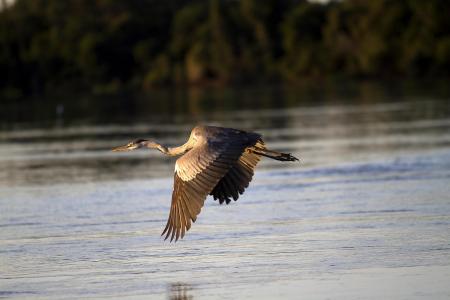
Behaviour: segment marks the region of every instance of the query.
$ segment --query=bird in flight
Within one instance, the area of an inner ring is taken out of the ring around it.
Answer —
[[[232,199],[236,201],[241,193],[242,195],[252,179],[255,167],[262,156],[281,161],[297,161],[298,159],[290,154],[278,152],[267,149],[260,134],[235,129],[210,126],[196,126],[191,132],[189,139],[186,143],[178,147],[167,147],[150,140],[138,139],[123,146],[115,147],[112,151],[129,151],[141,148],[156,149],[169,156],[183,155],[176,162],[175,166],[174,183],[170,213],[166,226],[161,235],[165,235],[165,240],[170,237],[170,241],[182,238],[191,226],[191,221],[195,222],[208,195],[212,195],[215,200],[219,200],[220,204],[224,203],[228,204]]]

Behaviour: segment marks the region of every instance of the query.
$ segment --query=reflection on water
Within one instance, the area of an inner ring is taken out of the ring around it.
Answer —
[[[189,284],[181,283],[173,283],[169,285],[169,292],[168,290],[169,295],[168,299],[171,300],[193,300],[194,298],[192,295],[191,290],[192,292],[192,288]]]
[[[430,83],[403,81],[394,83],[360,82],[321,82],[305,84],[300,87],[284,86],[261,86],[225,89],[192,87],[186,90],[153,90],[147,94],[139,95],[122,94],[114,95],[80,95],[68,93],[43,99],[33,98],[26,102],[17,101],[10,103],[2,101],[0,112],[0,129],[33,128],[37,126],[46,128],[63,127],[78,127],[82,125],[90,125],[150,123],[178,124],[220,120],[224,111],[233,114],[237,111],[245,110],[251,113],[256,110],[288,109],[301,106],[305,107],[328,106],[357,103],[363,105],[429,99],[449,99],[448,81],[434,81]]]
[[[305,167],[363,160],[390,153],[400,153],[406,150],[420,150],[447,147],[450,141],[448,130],[450,126],[448,101],[434,100],[408,102],[393,102],[377,104],[352,104],[274,109],[265,109],[248,111],[224,112],[212,119],[208,119],[205,123],[245,129],[262,133],[269,146],[302,157]],[[0,132],[0,162],[3,166],[0,171],[0,186],[31,185],[53,183],[101,181],[168,176],[173,172],[173,159],[163,157],[158,151],[137,151],[130,153],[112,153],[110,149],[136,138],[151,138],[167,145],[180,145],[187,140],[190,130],[197,122],[175,124],[165,123],[150,122],[124,125],[97,125],[56,128],[50,129],[32,129],[12,130]],[[269,168],[278,166],[277,162],[265,161],[261,164],[261,168]]]
[[[341,101],[301,105],[295,101],[280,99],[285,105],[264,104],[262,108],[235,111],[219,109],[205,115],[203,110],[193,117],[142,119],[121,123],[94,122],[81,125],[65,123],[58,127],[22,127],[0,130],[0,297],[50,299],[118,298],[131,299],[298,299],[300,294],[308,299],[417,299],[422,298],[449,299],[450,253],[449,235],[450,227],[450,111],[448,99],[433,98],[393,98],[380,101]],[[263,159],[250,186],[238,201],[224,207],[208,198],[197,221],[183,240],[172,244],[163,242],[160,237],[170,206],[174,161],[155,151],[136,151],[125,154],[110,152],[111,148],[138,137],[152,137],[165,144],[182,144],[197,121],[259,131],[271,148],[292,153],[302,158],[303,164],[284,164]],[[276,103],[281,95],[268,93],[272,99],[266,103]],[[66,107],[63,114],[70,113],[70,108]]]

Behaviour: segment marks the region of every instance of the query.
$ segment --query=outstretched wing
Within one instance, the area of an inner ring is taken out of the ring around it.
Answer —
[[[260,155],[245,151],[238,160],[229,170],[224,177],[220,180],[216,186],[210,194],[214,197],[214,201],[218,199],[221,205],[225,201],[227,205],[231,202],[231,198],[236,201],[249,185],[254,173],[254,169],[260,159]]]
[[[177,160],[175,167],[174,187],[170,212],[167,224],[162,234],[167,239],[170,235],[170,240],[182,238],[186,231],[190,229],[191,221],[195,222],[197,216],[200,212],[206,198],[218,183],[236,162],[248,146],[250,141],[247,133],[238,131],[229,132],[227,131],[219,131],[218,130],[211,136],[206,136],[201,144],[196,146]]]

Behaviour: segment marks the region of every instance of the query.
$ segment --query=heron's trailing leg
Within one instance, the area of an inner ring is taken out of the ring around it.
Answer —
[[[293,156],[289,153],[285,153],[269,150],[264,148],[258,147],[254,146],[256,147],[252,147],[248,148],[249,151],[256,154],[270,158],[280,161],[299,161],[299,159]]]

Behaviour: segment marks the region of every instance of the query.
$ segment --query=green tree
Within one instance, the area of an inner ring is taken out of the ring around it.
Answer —
[[[319,4],[311,4],[306,2],[299,5],[288,15],[281,28],[283,35],[283,45],[285,54],[282,61],[282,68],[283,74],[286,78],[291,80],[301,77],[307,77],[311,76],[316,77],[322,75],[325,69],[324,62],[325,50],[322,43],[322,27],[326,18],[327,6]]]

